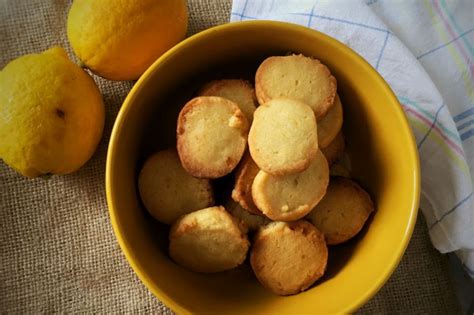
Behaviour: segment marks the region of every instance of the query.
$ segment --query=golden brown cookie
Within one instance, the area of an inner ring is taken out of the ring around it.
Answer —
[[[172,149],[168,149],[155,153],[147,159],[139,175],[138,184],[139,192],[144,205],[147,210],[157,220],[167,224],[171,224],[180,216],[187,213],[210,206],[214,204],[213,194],[209,180],[195,178],[190,175],[183,169],[176,151]]]
[[[183,107],[179,115],[177,129],[177,146],[180,159],[184,168],[190,175],[201,178],[216,178],[221,177],[231,172],[239,162],[245,150],[248,130],[249,126],[247,120],[237,104],[224,98],[211,96],[203,97],[195,97]]]
[[[242,224],[241,229],[244,233],[253,232],[257,230],[262,226],[270,223],[271,221],[267,218],[261,215],[256,215],[249,213],[246,209],[242,208],[239,204],[229,199],[225,206],[226,210],[235,218],[239,220]]]
[[[310,107],[298,101],[287,99],[274,99],[257,108],[254,114],[254,120],[249,133],[249,148],[251,156],[259,168],[270,174],[277,175],[285,175],[300,172],[307,168],[314,157],[318,149],[316,120]]]
[[[333,164],[343,156],[345,148],[345,142],[344,137],[342,132],[341,130],[338,134],[328,146],[324,148],[321,148],[322,153],[323,153],[327,160],[330,167]]]
[[[237,104],[245,115],[249,123],[251,124],[253,120],[253,114],[258,104],[256,98],[254,89],[248,81],[237,79],[225,79],[221,80],[215,80],[204,85],[198,93],[199,96],[219,96],[231,100]]]
[[[362,228],[369,216],[374,210],[374,205],[368,193],[352,180],[341,177],[333,177],[328,187],[326,195],[308,215],[307,217],[318,229],[322,231],[326,239],[327,244],[339,244],[348,240],[356,235]]]
[[[255,205],[252,196],[252,187],[253,181],[259,170],[258,166],[255,163],[251,157],[248,151],[247,151],[241,161],[237,169],[235,177],[235,184],[234,188],[232,192],[232,199],[240,204],[240,206],[248,211],[253,214],[259,215],[263,215],[259,209]]]
[[[288,56],[275,56],[265,59],[259,67],[256,73],[255,83],[256,95],[260,105],[276,98],[288,98],[297,100],[310,106],[313,110],[317,118],[323,117],[333,104],[337,87],[336,79],[331,74],[328,68],[318,60],[300,55],[292,55]]]
[[[293,222],[274,222],[260,229],[255,237],[251,252],[250,260],[252,268],[257,278],[262,285],[279,295],[289,295],[298,293],[305,290],[309,287],[325,273],[328,257],[328,251],[323,234],[308,222],[301,220]]]
[[[338,161],[331,165],[330,170],[330,176],[338,176],[342,177],[351,178],[351,174],[349,169],[340,161]]]
[[[255,204],[268,218],[278,221],[292,221],[303,217],[311,211],[324,195],[329,181],[329,170],[327,162],[323,154],[318,150],[316,156],[307,169],[299,173],[285,176],[275,176],[260,170],[255,178],[252,187],[252,194]]]
[[[205,273],[212,273],[226,270],[234,268],[241,264],[245,259],[249,246],[249,242],[245,234],[240,230],[238,222],[222,207],[211,207],[190,213],[180,218],[172,225],[169,237],[170,241],[169,246],[169,252],[172,259],[179,264],[193,271]]]
[[[343,122],[343,108],[338,95],[336,95],[335,99],[334,104],[328,111],[324,117],[320,118],[317,122],[318,130],[317,129],[318,137],[318,143],[320,148],[326,148],[335,138],[341,130]]]

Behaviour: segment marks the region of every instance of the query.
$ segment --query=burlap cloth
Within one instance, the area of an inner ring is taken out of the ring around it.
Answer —
[[[125,313],[171,313],[168,309],[147,290],[130,268],[116,241],[109,219],[105,195],[104,178],[107,144],[115,117],[132,83],[128,82],[113,82],[95,77],[105,99],[107,115],[104,136],[94,157],[77,173],[65,176],[55,176],[48,180],[23,178],[0,161],[0,313],[70,312]],[[449,277],[448,259],[435,251],[430,244],[424,220],[420,216],[408,249],[399,267],[381,291],[360,310],[364,313],[459,313],[459,309]],[[58,0],[0,0],[0,68],[12,59],[27,53],[42,51],[54,45],[60,45],[66,48],[72,57],[65,30],[69,2]],[[231,0],[220,1],[208,0],[189,0],[190,23],[189,35],[212,26],[228,22],[231,6]]]

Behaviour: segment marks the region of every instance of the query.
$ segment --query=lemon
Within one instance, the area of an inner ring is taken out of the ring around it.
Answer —
[[[0,72],[0,157],[7,164],[25,176],[32,177],[48,174],[65,174],[75,171],[85,163],[93,154],[102,134],[104,122],[104,106],[100,92],[92,78],[82,69],[70,61],[62,48],[54,47],[40,54],[26,55],[12,61]]]
[[[187,30],[187,11],[186,0],[74,0],[69,12],[67,23],[67,35],[75,53],[87,67],[95,73],[107,79],[114,80],[131,80],[136,79],[161,55],[184,38]]]

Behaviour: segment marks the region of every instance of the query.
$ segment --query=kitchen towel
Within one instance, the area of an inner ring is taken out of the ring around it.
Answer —
[[[421,164],[421,194],[420,207],[425,217],[432,243],[441,253],[456,252],[467,273],[474,278],[474,201],[473,192],[474,156],[474,90],[473,75],[474,1],[468,0],[449,1],[443,0],[436,1],[340,0],[233,0],[231,21],[258,20],[273,20],[289,22],[306,26],[327,34],[346,44],[362,56],[383,76],[397,96],[405,112],[416,139]]]

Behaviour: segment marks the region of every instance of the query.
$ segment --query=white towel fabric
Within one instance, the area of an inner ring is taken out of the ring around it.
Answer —
[[[426,219],[432,243],[441,253],[456,252],[470,276],[474,278],[474,198],[473,194],[474,154],[474,91],[473,76],[474,0],[449,1],[443,0],[430,1],[347,0],[233,0],[231,21],[253,20],[257,19],[285,21],[310,27],[334,37],[360,54],[380,73],[393,89],[404,109],[416,138],[421,164],[421,209]]]

